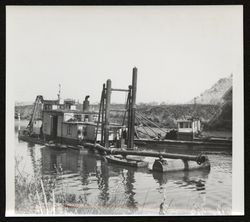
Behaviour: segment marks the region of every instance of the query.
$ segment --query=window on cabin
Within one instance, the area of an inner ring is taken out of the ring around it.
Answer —
[[[84,120],[84,121],[88,122],[89,118],[89,115],[85,115]]]
[[[81,115],[77,114],[74,115],[74,116],[77,121],[81,121]]]
[[[180,122],[180,128],[183,128],[183,124],[184,123]]]

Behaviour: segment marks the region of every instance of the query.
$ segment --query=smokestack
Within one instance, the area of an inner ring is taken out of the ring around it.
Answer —
[[[89,112],[90,104],[88,100],[90,96],[88,94],[85,98],[85,100],[83,102],[83,112]]]

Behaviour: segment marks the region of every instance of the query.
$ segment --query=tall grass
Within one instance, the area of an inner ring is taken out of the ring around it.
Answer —
[[[19,169],[20,161],[16,159],[15,171],[15,210],[16,214],[49,215],[92,215],[115,214],[121,215],[122,214],[130,214],[134,211],[132,209],[126,208],[126,198],[121,199],[119,194],[115,191],[104,205],[96,201],[97,203],[90,203],[83,197],[70,193],[64,188],[68,186],[65,183],[61,188],[56,190],[56,186],[60,177],[62,173],[59,169],[55,169],[56,173],[52,176],[39,176],[37,175],[31,176],[27,174]]]

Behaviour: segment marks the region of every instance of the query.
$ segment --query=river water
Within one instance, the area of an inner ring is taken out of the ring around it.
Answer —
[[[76,150],[70,149],[64,150],[31,144],[23,141],[19,141],[17,135],[19,125],[21,124],[21,128],[27,125],[27,121],[15,122],[15,156],[19,163],[18,167],[22,174],[28,177],[33,176],[39,176],[43,178],[50,177],[56,178],[54,190],[55,195],[62,193],[67,194],[67,204],[63,204],[65,208],[76,209],[80,209],[85,207],[85,211],[74,211],[80,214],[127,214],[144,215],[148,214],[159,215],[176,215],[203,214],[207,215],[214,214],[231,214],[232,202],[232,156],[229,154],[208,154],[211,165],[211,171],[176,172],[167,174],[153,173],[147,169],[137,169],[110,164],[103,161],[101,156],[91,153],[86,150]],[[155,158],[146,158],[151,168]],[[57,214],[63,214],[64,210],[58,211]],[[86,206],[93,210],[86,211]]]

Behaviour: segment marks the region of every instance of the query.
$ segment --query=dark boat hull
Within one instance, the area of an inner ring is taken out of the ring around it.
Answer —
[[[196,140],[190,141],[170,140],[159,140],[139,139],[135,139],[134,143],[138,146],[142,146],[145,148],[153,149],[162,148],[172,149],[176,151],[177,150],[181,150],[186,151],[184,150],[191,151],[205,151],[222,152],[220,151],[232,152],[232,141],[228,140],[222,141],[208,141]]]

